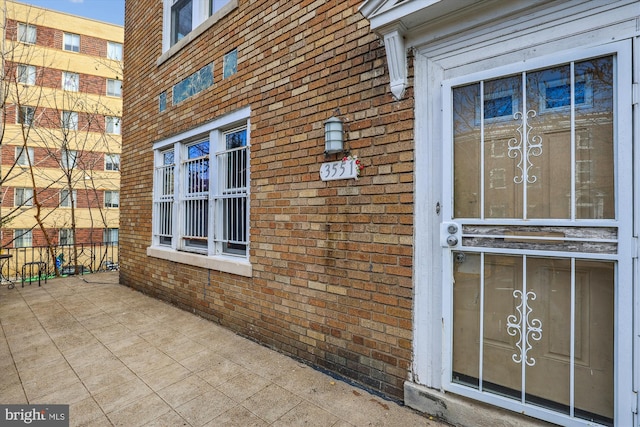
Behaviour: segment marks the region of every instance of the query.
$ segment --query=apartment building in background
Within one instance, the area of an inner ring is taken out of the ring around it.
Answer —
[[[119,227],[120,151],[121,144],[123,27],[7,0],[1,6],[3,38],[2,59],[2,104],[4,115],[2,123],[0,184],[2,248],[117,242]]]

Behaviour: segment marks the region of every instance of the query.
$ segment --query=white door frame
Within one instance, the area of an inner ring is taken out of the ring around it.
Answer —
[[[442,249],[440,245],[440,223],[451,217],[451,201],[442,199],[451,184],[451,166],[442,167],[444,159],[450,159],[450,144],[442,141],[450,141],[450,130],[437,124],[444,123],[442,111],[449,111],[450,102],[440,89],[444,79],[470,78],[462,71],[445,70],[435,62],[417,53],[416,58],[416,86],[424,89],[416,99],[416,117],[428,117],[428,120],[416,120],[416,183],[432,183],[421,191],[416,191],[416,242],[423,241],[420,236],[431,235],[426,244],[416,244],[415,263],[416,286],[414,360],[414,382],[432,387],[465,395],[465,389],[450,383],[451,332],[450,289],[442,280],[451,269],[450,249]],[[631,40],[569,50],[559,54],[503,65],[493,70],[473,73],[472,80],[480,80],[486,77],[507,74],[610,53],[616,53],[617,72],[614,113],[616,118],[615,135],[617,142],[616,163],[618,170],[616,182],[616,198],[619,226],[619,246],[615,324],[614,373],[616,394],[614,416],[618,425],[629,425],[638,397],[633,392],[633,377],[638,381],[638,365],[634,368],[631,356],[635,347],[636,353],[640,351],[638,334],[633,332],[633,325],[640,327],[640,319],[633,317],[633,306],[640,307],[639,296],[633,294],[632,279],[636,240],[633,236],[633,213],[629,207],[629,199],[624,197],[632,183],[633,152],[632,147],[631,51]],[[583,421],[570,419],[552,411],[527,407],[527,413],[547,421],[570,425],[586,425]],[[469,397],[519,412],[524,409],[520,403],[493,395],[485,396],[473,391]],[[638,195],[638,177],[635,177],[635,191]],[[636,155],[635,166],[640,163]]]

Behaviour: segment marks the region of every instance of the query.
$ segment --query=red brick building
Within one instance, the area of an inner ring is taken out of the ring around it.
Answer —
[[[122,102],[121,92],[124,27],[70,15],[17,2],[7,1],[2,10],[3,48],[2,145],[0,149],[1,183],[2,247],[7,249],[54,245],[114,243],[118,241],[120,162]],[[16,268],[34,260],[33,256],[10,250]],[[38,211],[42,228],[36,217]]]
[[[544,421],[569,425],[632,425],[638,365],[630,355],[639,343],[631,325],[639,323],[633,308],[633,215],[619,192],[619,183],[631,179],[632,111],[632,37],[639,37],[635,2],[531,2],[387,0],[252,2],[248,1],[138,0],[126,2],[122,197],[121,212],[121,282],[189,310],[263,344],[461,425],[519,425]],[[326,126],[342,122],[343,148],[333,151],[325,148]]]

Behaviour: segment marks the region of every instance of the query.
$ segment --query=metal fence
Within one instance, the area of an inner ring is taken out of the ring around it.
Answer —
[[[41,279],[58,275],[66,275],[83,274],[101,271],[108,271],[119,270],[119,248],[118,243],[104,243],[77,244],[77,262],[74,253],[74,245],[44,246],[16,248],[3,248],[0,254],[0,270],[2,282],[20,282]]]

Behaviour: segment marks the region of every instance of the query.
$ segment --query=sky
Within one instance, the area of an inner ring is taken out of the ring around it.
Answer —
[[[124,0],[18,0],[19,2],[56,11],[63,12],[79,16],[119,25],[124,25]]]

